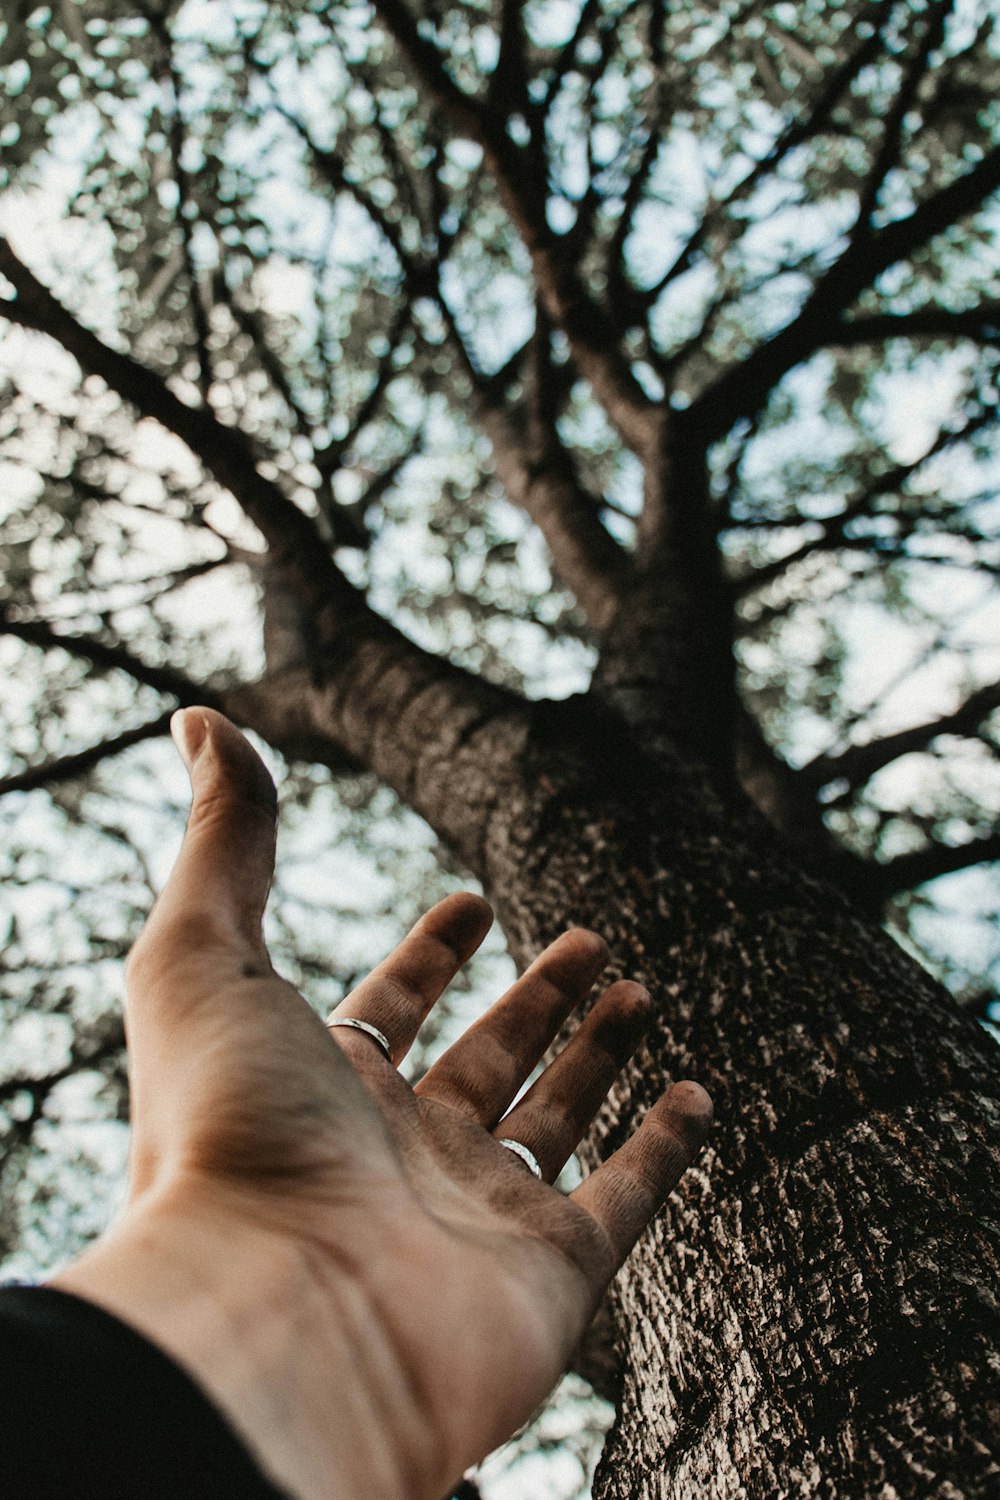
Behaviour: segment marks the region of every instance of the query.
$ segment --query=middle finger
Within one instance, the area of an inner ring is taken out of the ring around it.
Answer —
[[[441,1056],[415,1088],[417,1093],[444,1103],[490,1129],[499,1120],[572,1011],[584,1002],[608,958],[607,946],[598,935],[586,929],[571,929],[553,942],[498,1001]]]

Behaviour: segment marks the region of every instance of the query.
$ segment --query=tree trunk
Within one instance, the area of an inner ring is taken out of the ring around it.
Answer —
[[[617,969],[648,981],[659,1013],[655,1029],[599,1119],[582,1154],[591,1167],[619,1144],[671,1077],[694,1076],[714,1095],[718,1120],[709,1148],[630,1260],[617,1291],[622,1368],[620,1410],[596,1479],[599,1500],[731,1497],[984,1497],[1000,1493],[1000,1059],[992,1042],[920,968],[831,889],[795,870],[774,832],[744,798],[680,757],[647,758],[622,728],[579,701],[537,707],[531,730],[496,767],[497,798],[479,869],[521,964],[570,922],[593,926],[609,940]]]

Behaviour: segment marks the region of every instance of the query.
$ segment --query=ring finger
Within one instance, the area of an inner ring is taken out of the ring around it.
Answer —
[[[569,1042],[512,1110],[500,1122],[493,1133],[499,1138],[515,1140],[528,1148],[537,1160],[543,1180],[553,1182],[580,1141],[614,1081],[642,1038],[652,1010],[648,993],[640,984],[621,980],[610,987],[590,1011]]]

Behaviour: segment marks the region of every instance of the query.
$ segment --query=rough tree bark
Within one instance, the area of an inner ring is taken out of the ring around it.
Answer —
[[[866,925],[831,888],[797,873],[756,813],[684,759],[646,761],[624,733],[581,730],[555,737],[550,726],[525,747],[521,791],[511,788],[507,825],[489,852],[484,873],[516,952],[524,957],[567,920],[590,922],[607,936],[620,963],[644,973],[659,1001],[657,1028],[585,1148],[590,1164],[610,1151],[671,1075],[702,1078],[717,1100],[718,1124],[711,1147],[629,1263],[618,1292],[623,1366],[620,1409],[594,1491],[599,1497],[987,1496],[1000,1484],[997,1386],[1000,1182],[996,1050],[886,937]]]

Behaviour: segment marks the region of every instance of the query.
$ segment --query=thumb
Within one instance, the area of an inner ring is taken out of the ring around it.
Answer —
[[[171,720],[171,731],[192,783],[192,805],[179,856],[133,955],[133,970],[152,957],[157,967],[206,947],[251,945],[263,953],[261,922],[273,872],[275,850],[276,792],[268,770],[244,736],[223,715],[202,706],[178,711]]]

